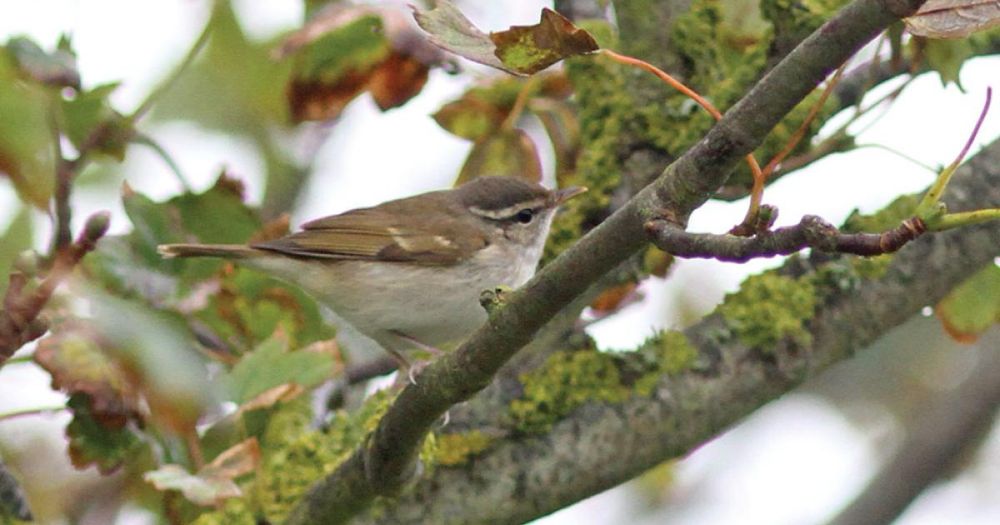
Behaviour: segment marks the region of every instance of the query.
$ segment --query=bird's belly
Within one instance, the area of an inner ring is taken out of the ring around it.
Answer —
[[[486,314],[479,302],[479,295],[483,290],[500,285],[518,287],[533,274],[533,265],[528,269],[504,259],[507,264],[479,264],[475,257],[461,268],[450,266],[427,267],[401,263],[375,263],[363,261],[341,261],[325,264],[285,259],[284,264],[264,269],[303,288],[363,334],[392,349],[405,350],[393,332],[403,334],[424,344],[444,349],[458,343],[486,321]]]

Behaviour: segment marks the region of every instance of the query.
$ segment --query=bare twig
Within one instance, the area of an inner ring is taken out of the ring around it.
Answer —
[[[824,251],[869,256],[895,252],[924,233],[926,228],[922,220],[915,217],[907,220],[897,227],[879,234],[867,233],[844,233],[818,216],[807,215],[796,225],[758,233],[751,238],[729,234],[689,233],[678,225],[662,219],[648,222],[646,227],[654,244],[665,251],[679,257],[692,258],[711,258],[729,262],[744,262],[756,258],[788,255],[806,248],[812,248]]]
[[[95,248],[97,242],[106,232],[110,224],[110,213],[101,211],[91,216],[75,242],[56,253],[55,261],[45,277],[33,291],[28,288],[28,276],[18,271],[11,272],[10,283],[3,302],[3,309],[0,313],[0,364],[2,364],[21,346],[42,336],[47,329],[47,324],[38,317],[41,311],[59,284],[65,279],[84,256]]]

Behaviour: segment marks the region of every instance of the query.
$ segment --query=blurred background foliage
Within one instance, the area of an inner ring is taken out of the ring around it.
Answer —
[[[43,522],[101,523],[113,521],[123,506],[150,522],[238,523],[252,516],[281,518],[293,496],[259,493],[290,485],[301,491],[310,479],[284,479],[297,467],[313,478],[332,466],[369,427],[387,400],[383,394],[350,418],[338,410],[358,408],[365,385],[320,401],[317,415],[309,416],[309,401],[320,384],[347,384],[349,367],[378,357],[339,345],[319,306],[301,291],[253,271],[215,260],[161,260],[155,246],[173,242],[239,243],[282,236],[316,169],[316,155],[347,107],[359,97],[369,97],[382,112],[403,105],[422,91],[430,75],[459,72],[457,61],[427,43],[402,6],[376,6],[306,1],[301,29],[262,40],[249,36],[230,2],[218,0],[186,57],[163,71],[161,82],[130,112],[112,102],[118,82],[90,85],[79,73],[71,35],[48,48],[26,37],[10,36],[0,53],[0,172],[17,198],[0,239],[0,296],[7,292],[9,274],[22,275],[29,293],[38,288],[83,223],[73,212],[71,193],[93,188],[105,198],[119,200],[130,228],[105,238],[77,267],[67,289],[47,302],[48,335],[7,362],[9,368],[38,364],[63,402],[33,412],[59,411],[70,415],[65,431],[67,456],[77,469],[94,468],[106,477],[63,475],[33,465],[37,444],[7,445],[3,455],[22,479],[37,519]],[[607,215],[650,176],[622,164],[624,140],[642,136],[668,159],[698,139],[711,120],[661,86],[652,89],[665,101],[645,106],[646,92],[619,95],[632,71],[586,56],[527,79],[471,71],[463,93],[438,107],[432,117],[444,130],[470,143],[465,163],[450,178],[459,182],[480,176],[503,175],[587,185],[594,190],[560,217],[546,256],[551,257]],[[837,404],[856,424],[882,429],[891,418],[903,429],[942,384],[960,375],[963,349],[943,337],[938,324],[918,318],[866,353],[808,387],[808,392]],[[759,15],[740,25],[730,2],[698,2],[675,29],[678,52],[695,86],[713,92],[724,110],[764,68],[772,30]],[[222,167],[207,187],[191,183],[208,177],[185,172],[151,131],[177,121],[248,143],[263,162],[259,203],[250,204],[242,176]],[[971,340],[997,321],[997,268],[991,267],[939,310],[951,332]],[[652,275],[667,276],[672,261],[652,249],[633,264],[588,313],[607,317],[637,302],[636,286]],[[127,158],[143,148],[165,162],[180,191],[160,199],[131,188]],[[659,507],[676,477],[669,465],[647,476],[637,487],[650,503],[628,511],[636,518]],[[957,81],[956,67],[986,44],[955,54],[925,50],[944,81]],[[685,324],[705,313],[694,307],[656,325]],[[607,24],[593,22],[594,33],[609,43],[617,38]],[[665,133],[661,121],[694,123],[683,133]],[[731,47],[706,47],[701,39],[718,32]],[[26,517],[7,506],[4,523]],[[644,47],[626,39],[622,45],[640,54]],[[794,129],[803,117],[800,110],[784,127]],[[622,28],[636,22],[623,10]]]

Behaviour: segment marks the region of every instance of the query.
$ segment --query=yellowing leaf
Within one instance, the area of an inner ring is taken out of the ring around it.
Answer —
[[[533,140],[521,129],[504,129],[476,143],[463,166],[456,184],[458,185],[478,177],[487,176],[501,176],[521,178],[539,183],[542,174],[539,156]]]
[[[53,334],[40,342],[34,356],[34,361],[51,375],[53,387],[70,395],[85,394],[89,407],[88,411],[97,422],[111,428],[121,428],[128,419],[139,420],[139,396],[120,363],[105,349],[107,342],[94,327],[81,321],[63,323],[55,328]]]
[[[908,31],[913,35],[931,38],[946,39],[963,38],[979,31],[983,31],[1000,25],[1000,1],[994,0],[927,0],[913,16],[904,19]]]
[[[49,102],[45,87],[21,81],[13,66],[0,51],[0,175],[5,175],[11,179],[19,196],[23,201],[43,210],[48,210],[48,203],[53,187],[53,152],[49,123],[46,112]]]
[[[937,305],[935,312],[947,332],[955,339],[962,342],[974,342],[981,333],[1000,321],[1000,267],[992,264],[986,268],[978,272],[954,289]]]
[[[567,57],[588,53],[598,49],[597,43],[589,33],[575,26],[566,18],[548,8],[543,9],[539,23],[531,26],[513,26],[507,30],[486,34],[477,28],[448,0],[438,0],[435,8],[427,11],[414,8],[414,16],[420,26],[431,35],[431,42],[447,50],[476,62],[517,75],[531,75]]]

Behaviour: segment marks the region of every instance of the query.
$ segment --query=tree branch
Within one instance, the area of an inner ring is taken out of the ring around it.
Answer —
[[[387,524],[451,522],[521,523],[543,515],[617,485],[670,458],[681,457],[762,406],[878,339],[881,335],[945,296],[951,289],[1000,255],[1000,226],[992,224],[923,236],[895,255],[885,275],[850,288],[829,279],[817,292],[823,303],[807,327],[813,339],[809,345],[786,340],[765,352],[747,347],[731,335],[732,329],[720,315],[711,315],[684,333],[697,346],[699,366],[681,375],[661,377],[650,396],[635,395],[622,403],[590,402],[572,412],[544,434],[527,436],[515,433],[496,440],[489,450],[457,468],[439,468],[394,502],[391,508],[363,515],[364,519]],[[956,209],[996,206],[1000,201],[1000,139],[972,158],[960,171],[947,194],[947,205]],[[504,385],[504,392],[480,397],[453,413],[449,427],[467,429],[484,424],[481,414],[491,414],[494,421],[509,411],[510,401],[521,396],[520,385]],[[791,259],[779,272],[809,280],[817,271],[840,266],[839,259],[815,252],[810,260]]]
[[[648,222],[646,227],[656,245],[665,251],[679,257],[694,258],[712,258],[729,262],[745,262],[755,258],[789,255],[806,248],[813,248],[822,251],[869,256],[893,253],[925,232],[927,227],[919,217],[909,218],[897,227],[879,234],[867,233],[842,233],[836,227],[817,216],[809,215],[803,217],[798,225],[760,232],[751,238],[727,234],[691,233],[666,220],[659,219]]]
[[[703,140],[665,170],[661,177],[535,276],[525,287],[511,294],[507,303],[492,313],[488,322],[457,350],[432,363],[416,383],[405,387],[365,443],[330,475],[315,484],[287,522],[291,524],[343,522],[366,507],[376,496],[394,494],[415,473],[416,452],[433,423],[454,404],[466,400],[486,386],[504,363],[568,302],[646,243],[645,222],[666,215],[681,224],[725,182],[735,162],[758,146],[767,132],[833,70],[894,21],[917,10],[921,0],[855,0],[800,44],[717,123]]]
[[[1000,354],[996,350],[1000,345],[999,333],[995,330],[978,343],[978,364],[972,370],[971,375],[957,389],[942,396],[920,417],[892,458],[866,486],[857,498],[831,521],[829,525],[845,525],[863,523],[890,523],[929,485],[946,474],[971,446],[979,442],[979,438],[993,426],[1000,403]]]

